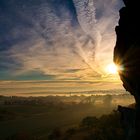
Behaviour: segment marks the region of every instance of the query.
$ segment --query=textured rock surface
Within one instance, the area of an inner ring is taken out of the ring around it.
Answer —
[[[120,17],[119,24],[116,28],[116,32],[117,38],[116,45],[114,51],[114,62],[122,68],[119,70],[119,74],[121,79],[123,83],[124,88],[128,91],[135,97],[136,103],[136,107],[135,114],[136,114],[134,119],[135,123],[135,128],[134,126],[135,131],[135,135],[136,137],[140,137],[140,133],[139,135],[140,129],[140,19],[139,21],[140,16],[139,14],[140,8],[138,0],[123,0],[125,5],[120,11]],[[133,137],[130,138],[130,137],[126,139],[137,139]]]
[[[117,37],[116,45],[114,51],[114,62],[121,66],[122,68],[119,72],[121,78],[123,82],[123,84],[126,90],[127,90],[135,97],[137,104],[140,103],[140,59],[140,32],[139,9],[138,5],[139,6],[137,1],[128,0],[124,0],[126,7],[123,7],[120,11],[120,15],[119,26],[116,27],[116,31]]]

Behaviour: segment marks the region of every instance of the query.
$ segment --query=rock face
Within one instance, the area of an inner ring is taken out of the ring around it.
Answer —
[[[131,93],[134,97],[136,102],[135,117],[134,119],[135,123],[135,137],[139,137],[137,138],[140,139],[140,18],[139,12],[140,10],[139,1],[137,0],[123,0],[125,5],[120,11],[120,17],[119,24],[116,28],[115,30],[116,30],[117,39],[116,44],[114,51],[114,62],[120,67],[119,72],[120,77],[123,83],[124,88]],[[135,138],[129,138],[132,139],[137,139]]]

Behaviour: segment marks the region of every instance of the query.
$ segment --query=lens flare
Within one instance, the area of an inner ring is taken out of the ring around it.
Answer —
[[[106,68],[106,72],[109,74],[117,74],[118,72],[118,67],[113,63],[109,64],[108,64]]]

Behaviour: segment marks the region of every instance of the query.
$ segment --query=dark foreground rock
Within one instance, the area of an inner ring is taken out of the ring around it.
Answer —
[[[129,132],[126,137],[127,140],[135,140],[140,139],[140,34],[139,5],[139,1],[137,0],[123,0],[125,5],[120,11],[120,17],[119,24],[116,28],[117,39],[116,44],[114,51],[114,62],[118,65],[120,66],[119,73],[121,79],[123,83],[124,88],[128,91],[134,96],[136,103],[135,109],[123,108],[119,108],[119,110],[122,114],[123,115],[131,116],[130,114],[134,114],[132,119],[127,121],[128,124],[125,124],[125,130],[127,130],[133,127],[133,133]]]

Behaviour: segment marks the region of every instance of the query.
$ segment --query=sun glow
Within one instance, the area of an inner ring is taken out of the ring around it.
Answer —
[[[108,64],[106,68],[106,72],[109,74],[117,74],[118,72],[118,67],[113,63],[109,64]]]

